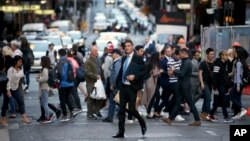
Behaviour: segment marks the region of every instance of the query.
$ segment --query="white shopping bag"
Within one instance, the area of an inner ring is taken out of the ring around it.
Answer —
[[[98,79],[95,84],[94,87],[94,88],[90,96],[94,99],[98,99],[98,100],[102,99],[106,99],[106,95],[103,83],[102,82],[100,79]]]

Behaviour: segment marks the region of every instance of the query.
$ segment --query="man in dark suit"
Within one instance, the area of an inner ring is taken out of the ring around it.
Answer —
[[[162,101],[159,105],[157,109],[155,111],[157,112],[154,116],[158,118],[161,116],[160,114],[163,108],[168,106],[169,97],[170,97],[172,93],[169,93],[170,90],[169,85],[169,77],[167,73],[168,71],[169,65],[168,67],[168,62],[174,61],[173,60],[172,55],[172,51],[170,46],[166,46],[166,48],[165,46],[163,50],[164,52],[164,56],[160,61],[160,67],[163,71],[164,70],[161,74],[160,78],[159,79],[160,85],[162,89],[162,93],[161,97]]]
[[[122,58],[122,62],[120,71],[117,80],[118,85],[119,83],[120,89],[120,106],[118,116],[119,114],[119,130],[117,134],[113,135],[114,138],[122,138],[124,137],[125,127],[125,118],[126,106],[128,102],[128,112],[132,114],[133,116],[137,118],[141,126],[142,134],[143,136],[146,132],[147,128],[146,129],[146,124],[144,120],[136,109],[135,103],[136,105],[136,99],[138,90],[140,90],[141,83],[143,83],[144,73],[143,69],[144,65],[143,58],[138,56],[134,52],[133,42],[130,40],[126,40],[125,43],[125,51],[126,55]]]

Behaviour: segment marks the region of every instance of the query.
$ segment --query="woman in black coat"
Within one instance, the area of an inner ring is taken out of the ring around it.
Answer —
[[[30,79],[29,75],[30,75],[31,66],[33,65],[34,61],[34,55],[26,38],[25,37],[21,37],[20,40],[21,42],[21,46],[20,50],[22,51],[23,55],[23,66],[25,78],[24,80],[25,85],[24,90],[27,94],[28,93],[29,83],[30,83]]]

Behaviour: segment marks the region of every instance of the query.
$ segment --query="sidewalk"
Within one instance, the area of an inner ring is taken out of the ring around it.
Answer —
[[[3,141],[10,141],[8,129],[1,129],[0,127],[0,137],[1,139],[0,140]]]

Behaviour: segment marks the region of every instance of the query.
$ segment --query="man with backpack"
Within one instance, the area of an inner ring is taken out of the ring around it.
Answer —
[[[67,58],[65,49],[60,49],[58,53],[59,53],[60,59],[56,67],[57,72],[57,76],[60,84],[59,85],[59,95],[60,105],[62,110],[62,114],[61,121],[68,121],[78,113],[76,112],[78,111],[74,110],[75,103],[74,99],[72,95],[74,91],[74,76],[73,67],[71,63]],[[70,116],[67,116],[67,114],[66,103],[71,113]]]

